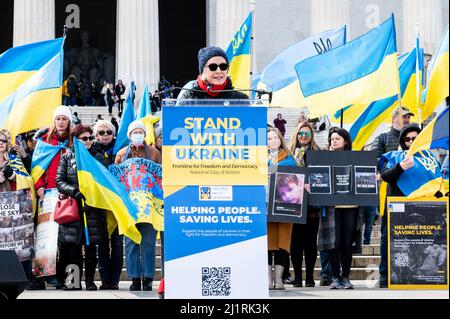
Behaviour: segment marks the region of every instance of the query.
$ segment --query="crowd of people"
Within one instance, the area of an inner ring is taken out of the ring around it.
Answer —
[[[283,290],[288,282],[295,287],[303,287],[303,277],[305,287],[315,287],[314,270],[317,257],[320,252],[321,275],[320,286],[328,286],[332,289],[354,289],[350,280],[352,260],[356,245],[361,246],[361,226],[364,219],[370,228],[379,207],[337,206],[307,207],[307,224],[278,223],[272,222],[267,223],[269,289]],[[160,126],[155,128],[155,145],[146,145],[146,127],[139,121],[132,122],[128,128],[129,145],[113,155],[115,136],[119,127],[99,118],[92,127],[76,123],[69,107],[63,105],[54,110],[52,127],[22,135],[26,145],[17,144],[13,145],[8,131],[0,129],[0,191],[15,191],[15,174],[8,163],[12,157],[19,156],[30,173],[31,160],[37,139],[52,145],[61,145],[61,151],[56,154],[43,176],[36,181],[34,187],[40,199],[45,199],[45,189],[57,188],[59,193],[76,199],[81,204],[89,194],[81,194],[78,182],[74,139],[81,141],[95,159],[105,166],[121,163],[129,158],[146,158],[156,163],[162,163],[162,132]],[[55,278],[34,278],[30,264],[23,264],[28,280],[28,289],[45,289],[46,283],[55,285],[57,289],[72,290],[65,285],[66,275],[65,269],[68,264],[85,265],[85,286],[88,291],[98,289],[93,279],[97,265],[102,283],[99,289],[118,289],[122,268],[124,239],[117,228],[109,235],[107,227],[106,214],[102,209],[86,206],[87,225],[90,233],[90,244],[86,245],[82,222],[77,222],[59,226],[57,271]],[[248,99],[246,94],[233,90],[233,85],[228,75],[229,63],[226,53],[218,47],[205,47],[198,52],[199,75],[180,92],[178,99]],[[269,172],[276,172],[276,166],[306,166],[307,151],[321,150],[314,137],[315,129],[313,124],[304,117],[296,126],[290,140],[286,144],[283,118],[280,113],[273,127],[268,127],[267,134]],[[151,290],[155,271],[155,251],[156,232],[151,224],[143,223],[136,225],[143,239],[140,245],[125,237],[125,249],[127,274],[132,280],[131,291]],[[371,148],[381,157],[384,153],[398,149],[407,150],[420,132],[420,127],[410,123],[412,113],[405,107],[400,111],[396,108],[392,114],[392,129],[376,138]],[[98,104],[105,96],[104,103],[111,99],[120,105],[125,88],[121,81],[115,86],[111,83],[104,83],[105,90],[95,90],[95,83],[78,85],[71,75],[67,81],[67,97],[71,106],[80,96],[80,87],[88,87],[92,95],[83,95],[82,99],[93,98]],[[412,167],[412,160],[407,158],[391,169],[380,168],[379,179],[389,183],[388,195],[403,196],[396,183],[401,174]],[[344,128],[334,127],[329,130],[327,150],[335,152],[352,151],[352,142],[349,134]],[[387,213],[382,216],[381,241],[380,287],[387,287]],[[287,281],[291,260],[294,268],[294,277],[293,281]],[[164,90],[170,84],[163,79],[160,88]],[[365,244],[370,243],[370,231],[365,236]],[[306,273],[304,278],[301,270],[305,259]],[[309,191],[309,185],[305,185],[305,191]]]

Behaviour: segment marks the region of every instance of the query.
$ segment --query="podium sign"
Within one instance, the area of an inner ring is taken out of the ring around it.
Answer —
[[[241,105],[224,106],[213,100],[210,105],[194,106],[163,106],[163,168],[165,235],[165,298],[268,298],[267,265],[267,249],[265,188],[268,174],[267,165],[267,140],[266,133],[267,107],[250,107],[248,101]]]

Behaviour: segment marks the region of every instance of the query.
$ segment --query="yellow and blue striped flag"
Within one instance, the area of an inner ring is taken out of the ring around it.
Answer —
[[[449,150],[449,107],[447,106],[436,118],[431,121],[417,137],[414,141],[409,150],[407,155],[412,155],[420,151],[424,150],[440,148]]]
[[[251,12],[234,36],[226,51],[226,52],[230,66],[229,72],[234,87],[238,89],[251,89],[251,42],[252,32],[253,12]]]
[[[449,96],[449,27],[448,24],[446,30],[436,53],[431,62],[429,69],[427,85],[423,95],[424,104],[423,106],[424,120],[436,110],[436,108],[444,102],[446,97]]]
[[[147,133],[145,140],[148,145],[153,144],[155,140],[154,135],[154,124],[160,120],[160,116],[153,115],[151,110],[151,106],[149,96],[148,85],[146,85],[143,94],[138,111],[136,119],[142,122],[146,128]]]
[[[292,45],[283,51],[270,63],[262,71],[257,88],[272,91],[272,105],[278,107],[297,108],[305,106],[305,102],[301,94],[297,76],[294,65],[312,56],[318,55],[345,44],[346,40],[346,26],[339,29],[326,31],[301,41]]]
[[[62,94],[63,46],[64,38],[59,38],[53,40],[38,42],[12,48],[3,53],[0,57],[0,127],[8,128],[13,139],[19,134],[51,124],[53,112],[57,106],[61,104]]]
[[[134,107],[133,103],[134,89],[134,81],[132,81],[130,85],[130,89],[128,93],[127,97],[125,101],[125,105],[121,119],[121,123],[118,131],[116,140],[113,151],[113,154],[117,154],[118,151],[129,144],[129,140],[127,134],[129,124],[135,120]]]
[[[398,107],[398,95],[396,95],[372,103],[359,113],[360,115],[350,128],[349,132],[353,142],[353,149],[357,150],[363,148],[367,141],[373,133],[387,118],[390,120],[392,111]],[[417,100],[416,89],[416,59],[419,58],[419,77],[421,77],[423,70],[423,49],[415,48],[408,53],[401,55],[399,58],[400,87],[402,96],[402,105],[407,106],[416,116],[418,113],[419,104]],[[348,110],[344,110],[344,120],[348,113],[358,112],[359,106],[351,106]]]
[[[52,145],[48,143],[44,142],[40,139],[38,139],[35,149],[33,153],[31,167],[31,176],[36,183],[39,179],[45,172],[51,163],[56,154],[63,149],[67,148],[67,141],[63,142],[58,145]]]
[[[36,197],[33,179],[27,171],[22,162],[20,157],[12,154],[8,154],[10,164],[13,170],[16,174],[16,190],[24,190],[29,189],[31,194],[32,200],[32,212],[34,217],[36,205]]]
[[[302,95],[305,99],[305,104],[308,106],[311,118],[332,113],[349,105],[358,104],[369,104],[374,101],[380,100],[397,94],[399,86],[399,77],[394,17],[393,14],[389,19],[376,28],[350,42],[322,54],[311,57],[295,65]]]
[[[132,240],[137,243],[141,243],[141,233],[137,230],[134,219],[137,219],[138,210],[129,197],[123,185],[117,182],[116,178],[99,162],[92,157],[86,148],[78,139],[74,138],[74,148],[77,166],[77,173],[80,191],[85,196],[87,205],[94,207],[111,211],[117,221],[119,233],[123,234]]]
[[[151,114],[151,105],[150,101],[148,85],[146,85],[144,89],[143,93],[139,106],[137,116],[136,114],[136,119],[141,119],[145,117],[149,114]]]

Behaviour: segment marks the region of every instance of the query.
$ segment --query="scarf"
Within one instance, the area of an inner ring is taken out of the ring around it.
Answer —
[[[201,90],[202,89],[207,94],[212,97],[216,97],[222,92],[210,92],[213,91],[220,91],[225,89],[228,84],[228,78],[223,84],[219,85],[210,85],[213,87],[208,87],[207,82],[206,82],[201,79],[201,75],[199,75],[197,79],[197,83]]]

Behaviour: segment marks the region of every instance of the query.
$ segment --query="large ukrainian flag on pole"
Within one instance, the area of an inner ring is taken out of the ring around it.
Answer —
[[[229,72],[233,85],[237,89],[251,89],[251,45],[253,17],[253,12],[251,12],[234,36],[226,52],[230,66]]]
[[[9,130],[13,139],[21,133],[52,124],[52,115],[56,107],[61,104],[62,92],[63,48],[64,37],[52,40],[33,43],[12,48],[0,55],[0,126]]]
[[[301,41],[292,45],[283,51],[269,64],[262,71],[257,88],[272,91],[273,95],[271,104],[277,107],[297,108],[304,107],[305,103],[301,94],[297,76],[294,65],[312,56],[318,55],[345,44],[346,40],[346,25],[342,28],[323,32]]]
[[[354,113],[359,111],[359,116],[350,129],[349,132],[353,142],[353,148],[357,150],[362,148],[373,133],[386,119],[391,119],[391,114],[394,109],[398,107],[398,96],[396,93],[394,96],[374,102],[362,110],[355,105],[344,111],[344,120],[348,113]],[[413,50],[399,57],[399,63],[400,83],[402,98],[402,105],[407,106],[417,116],[420,102],[417,100],[416,77],[421,78],[423,70],[423,49],[414,48]],[[419,75],[416,71],[416,60],[419,59]]]
[[[399,78],[394,17],[393,15],[389,19],[379,26],[358,38],[341,46],[319,55],[311,57],[299,63],[295,66],[302,94],[309,109],[311,118],[332,113],[349,105],[358,104],[366,104],[392,96],[399,92]]]
[[[449,96],[449,26],[447,26],[446,30],[436,53],[429,67],[430,72],[428,77],[426,90],[424,91],[423,119],[425,119],[435,111],[438,106],[442,104],[447,96]]]
[[[131,200],[123,185],[117,182],[116,178],[101,164],[91,156],[85,146],[76,138],[74,138],[74,145],[77,167],[77,172],[80,191],[86,198],[86,204],[92,207],[108,210],[113,212],[114,216],[117,221],[119,233],[123,234],[132,240],[137,243],[141,243],[141,235],[136,227],[134,219],[137,219],[138,209]]]

